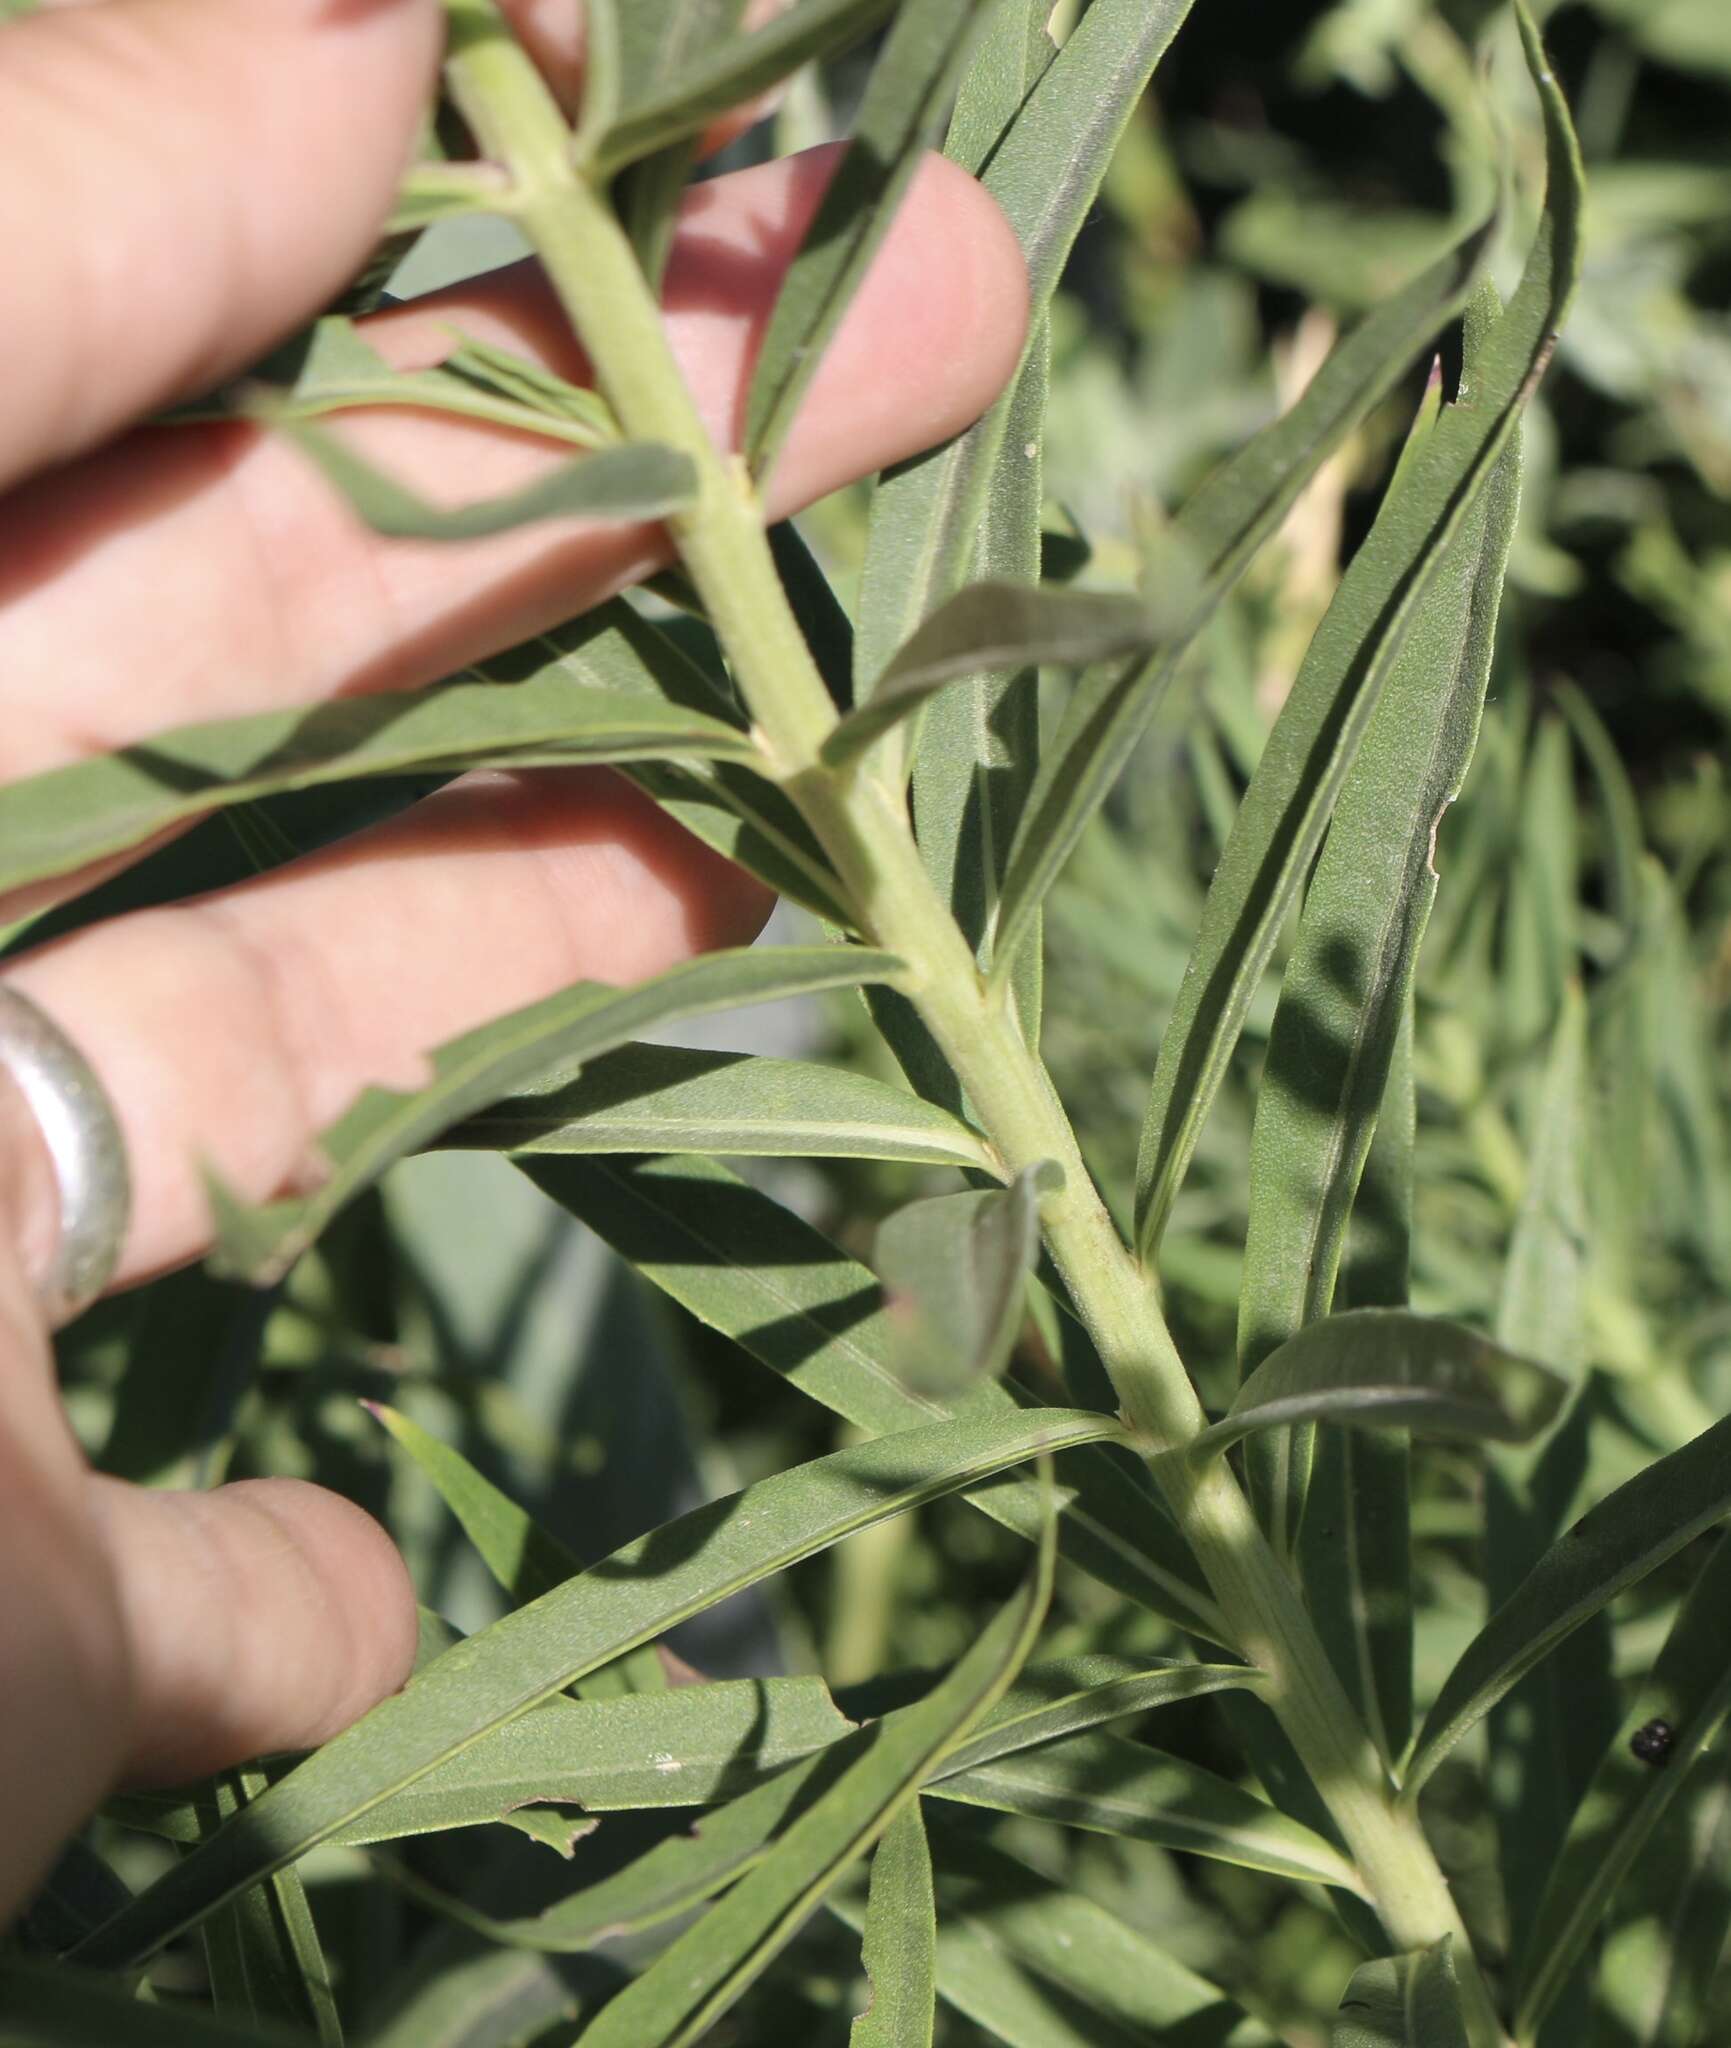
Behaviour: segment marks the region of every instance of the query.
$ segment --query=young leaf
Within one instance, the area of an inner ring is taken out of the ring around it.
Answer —
[[[1554,1863],[1528,1939],[1516,2005],[1516,2033],[1523,2041],[1535,2039],[1557,1995],[1588,1951],[1617,1891],[1676,1798],[1688,1788],[1692,1766],[1719,1733],[1731,1704],[1731,1542],[1721,1536],[1680,1610],[1650,1675],[1574,1815],[1564,1847]],[[1671,1745],[1658,1765],[1643,1760],[1631,1745],[1641,1732],[1660,1722],[1672,1731]]]
[[[748,396],[744,450],[754,475],[768,473],[825,350],[882,242],[947,105],[985,0],[903,0],[870,77],[848,149],[785,276],[762,341]]]
[[[1160,1050],[1138,1161],[1136,1217],[1137,1247],[1151,1260],[1276,937],[1321,841],[1337,793],[1410,630],[1422,620],[1438,572],[1515,431],[1521,411],[1541,375],[1573,293],[1579,266],[1582,173],[1568,114],[1525,9],[1521,31],[1547,123],[1547,205],[1520,286],[1480,348],[1474,385],[1443,413],[1384,504],[1372,534],[1350,564],[1258,763],[1206,901],[1199,936]]]
[[[528,1176],[692,1314],[855,1426],[878,1434],[946,1413],[943,1404],[910,1388],[899,1368],[900,1346],[882,1306],[876,1278],[808,1224],[713,1161],[691,1158],[624,1162],[537,1159],[520,1161]],[[1210,1641],[1224,1642],[1226,1630],[1187,1547],[1140,1487],[1110,1457],[1090,1453],[1057,1461],[1061,1489],[1060,1548],[1066,1557],[1134,1600]],[[1030,1540],[1038,1528],[1037,1498],[1024,1482],[1009,1482],[972,1495],[970,1503]],[[1016,1398],[1005,1386],[982,1382],[960,1412],[971,1415],[1010,1411]]]
[[[1274,1351],[1244,1383],[1225,1418],[1199,1434],[1185,1455],[1202,1465],[1255,1431],[1320,1420],[1356,1427],[1409,1428],[1429,1435],[1470,1440],[1524,1441],[1539,1432],[1556,1413],[1568,1389],[1546,1369],[1502,1349],[1460,1324],[1399,1310],[1363,1309],[1330,1316],[1309,1325]]]
[[[1459,793],[1476,741],[1492,661],[1498,612],[1519,502],[1520,452],[1516,434],[1441,560],[1344,783],[1305,900],[1294,949],[1285,973],[1257,1096],[1249,1168],[1250,1202],[1237,1332],[1240,1370],[1246,1373],[1331,1305],[1351,1211],[1376,1122],[1438,882],[1431,852],[1440,818]],[[1260,1439],[1247,1456],[1253,1496],[1279,1554],[1292,1552],[1302,1520],[1310,1460],[1309,1431]],[[1486,286],[1470,320],[1465,377],[1476,378],[1478,348],[1496,316],[1496,294]]]
[[[1403,1797],[1411,1801],[1430,1774],[1479,1719],[1568,1634],[1693,1539],[1731,1512],[1731,1419],[1712,1426],[1681,1449],[1652,1463],[1601,1501],[1545,1553],[1523,1583],[1493,1615],[1451,1670],[1421,1731],[1408,1771]]]
[[[1052,1882],[1011,1856],[952,1826],[933,1827],[940,1919],[936,1949],[937,1988],[944,2001],[1008,2048],[1145,2048],[1154,2040],[1198,2048],[1274,2048],[1275,2037],[1212,1984],[1185,1967],[1148,1935],[1073,1888]],[[856,1930],[864,1923],[857,1901],[844,1893],[831,1900],[831,1911]]]
[[[998,1378],[1006,1368],[1023,1320],[1026,1289],[1039,1246],[1039,1200],[1062,1175],[1049,1164],[1020,1173],[1010,1187],[928,1198],[908,1205],[883,1222],[876,1236],[875,1264],[889,1296],[889,1315],[903,1326],[911,1378],[926,1391],[959,1395],[975,1380]]]
[[[624,83],[617,114],[595,147],[596,168],[604,175],[699,132],[715,118],[762,95],[810,60],[828,55],[860,37],[892,9],[896,0],[796,0],[751,34],[717,34],[697,40],[667,76],[654,78],[636,89]],[[642,0],[625,0],[619,11],[622,24],[629,24],[634,12],[651,13]],[[693,0],[683,0],[688,13]]]
[[[926,1699],[879,1726],[876,1740],[781,1837],[774,1853],[749,1872],[726,1898],[676,1941],[600,2015],[587,2034],[588,2048],[636,2048],[649,2039],[669,2048],[689,2048],[765,1969],[858,1856],[871,1847],[903,1810],[916,1809],[920,1783],[1000,1696],[1031,1649],[1050,1599],[1054,1554],[1050,1511],[1034,1568],[1020,1594],[1007,1605]]]
[[[411,1094],[371,1087],[319,1141],[330,1171],[316,1193],[255,1208],[243,1208],[215,1189],[221,1269],[261,1285],[283,1274],[344,1204],[394,1163],[482,1105],[532,1080],[564,1081],[585,1061],[655,1027],[718,1009],[839,987],[897,973],[900,964],[888,955],[846,946],[723,950],[682,964],[630,990],[585,982],[450,1041],[430,1055],[433,1081]]]
[[[534,522],[557,518],[639,521],[660,519],[690,503],[696,491],[696,472],[689,455],[656,443],[614,445],[586,455],[509,494],[455,508],[436,507],[362,458],[342,440],[302,420],[266,412],[262,416],[307,455],[365,524],[386,537],[457,543],[495,535]]]
[[[872,1860],[868,1901],[863,1926],[862,1955],[870,1986],[870,2002],[850,2029],[849,2048],[931,2048],[935,2015],[937,1925],[931,1861],[919,1801],[907,1805],[881,1838]]]
[[[295,1860],[507,1721],[688,1617],[857,1531],[1048,1452],[1117,1436],[1120,1425],[1094,1412],[1037,1409],[987,1421],[942,1423],[884,1438],[791,1469],[666,1524],[457,1646],[267,1791],[203,1847],[80,1947],[78,1961],[90,1967],[122,1967],[147,1956],[238,1892]]]
[[[569,383],[540,365],[497,346],[454,331],[452,351],[434,368],[398,371],[374,350],[351,320],[334,314],[319,321],[305,340],[292,383],[256,398],[251,408],[270,421],[309,421],[348,410],[395,407],[445,412],[525,431],[592,452],[619,443],[620,432],[611,409],[598,393]],[[469,165],[439,165],[441,174],[469,173],[480,167]]]
[[[1468,2048],[1468,2037],[1451,1952],[1451,1937],[1446,1936],[1433,1948],[1413,1954],[1381,1958],[1365,1963],[1357,1969],[1341,2001],[1329,2048]]]
[[[695,1153],[728,1156],[804,1156],[884,1159],[994,1171],[994,1158],[984,1140],[956,1117],[901,1088],[843,1068],[765,1056],[632,1044],[597,1059],[569,1086],[499,1100],[441,1137],[440,1146],[507,1151],[518,1157],[530,1154]]]
[[[862,704],[832,731],[822,750],[831,766],[846,765],[894,724],[912,715],[928,698],[948,684],[993,669],[1046,665],[1085,666],[1145,650],[1154,631],[1146,607],[1136,598],[1096,592],[1049,590],[1006,582],[984,581],[969,585],[930,617],[897,653]]]
[[[176,824],[272,794],[359,779],[421,774],[451,775],[476,767],[543,766],[672,758],[691,753],[750,760],[755,752],[746,736],[720,719],[651,696],[573,687],[570,666],[561,660],[518,683],[460,679],[425,690],[341,698],[319,705],[179,728],[123,749],[7,784],[0,791],[0,889],[76,871],[143,843]]]
[[[1109,1734],[1088,1734],[939,1777],[926,1788],[931,1796],[1155,1843],[1294,1879],[1357,1890],[1360,1879],[1346,1859],[1319,1835],[1248,1791],[1178,1757]]]

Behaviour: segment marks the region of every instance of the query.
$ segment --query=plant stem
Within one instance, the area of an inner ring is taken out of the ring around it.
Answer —
[[[841,874],[864,931],[907,963],[903,987],[952,1065],[981,1123],[1011,1170],[1056,1160],[1064,1185],[1041,1204],[1044,1235],[1175,1516],[1210,1583],[1238,1650],[1267,1675],[1263,1691],[1331,1811],[1391,1941],[1401,1951],[1456,1937],[1475,2048],[1503,2040],[1445,1882],[1414,1814],[1396,1806],[1380,1759],[1340,1684],[1291,1580],[1273,1555],[1225,1461],[1192,1471],[1179,1454],[1206,1420],[1166,1326],[1148,1277],[1120,1238],[1083,1162],[1073,1131],[1042,1065],[1025,1044],[1007,997],[988,988],[967,943],[928,878],[899,796],[868,773],[842,777],[820,764],[819,749],[837,716],[786,601],[763,531],[762,512],[744,466],[716,450],[672,356],[655,299],[605,198],[576,170],[563,117],[486,0],[451,0],[455,33],[449,70],[454,94],[484,150],[514,175],[514,215],[528,235],[626,433],[686,452],[700,479],[696,499],[668,524],[736,672],[771,771],[801,808]]]

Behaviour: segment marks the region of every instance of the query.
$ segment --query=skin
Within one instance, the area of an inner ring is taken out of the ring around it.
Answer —
[[[667,558],[660,530],[552,523],[461,548],[381,541],[365,533],[291,451],[239,426],[140,430],[138,417],[243,366],[333,296],[376,239],[433,78],[441,32],[435,0],[92,0],[7,26],[0,75],[0,243],[8,252],[7,376],[0,380],[0,779],[38,772],[184,722],[425,683],[602,599]],[[761,892],[608,773],[552,772],[467,777],[392,824],[244,887],[113,922],[28,954],[7,970],[87,1052],[117,1105],[133,1164],[136,1204],[120,1285],[199,1256],[210,1227],[195,1164],[203,1156],[253,1199],[305,1182],[313,1137],[367,1084],[412,1085],[429,1046],[583,977],[630,982],[705,947],[748,941],[768,908]],[[413,1649],[414,1603],[404,1567],[382,1530],[349,1502],[300,1482],[255,1480],[196,1495],[141,1493],[90,1473],[67,1430],[30,1278],[53,1234],[52,1181],[23,1105],[0,1084],[0,1805],[0,1917],[26,1897],[64,1836],[115,1784],[170,1781],[327,1738],[404,1680]],[[925,167],[814,385],[767,493],[777,516],[949,435],[987,406],[1015,367],[1027,316],[1024,271],[1010,230],[974,183],[936,158]],[[706,184],[689,199],[666,291],[674,344],[716,433],[736,434],[753,353],[780,277],[835,161],[818,153]],[[398,412],[345,421],[358,446],[431,497],[468,499],[510,488],[554,457],[522,436]],[[456,323],[580,376],[583,368],[532,273],[505,275],[370,322],[372,341],[404,366],[437,361]],[[568,90],[579,74],[571,5],[523,8],[539,57]]]

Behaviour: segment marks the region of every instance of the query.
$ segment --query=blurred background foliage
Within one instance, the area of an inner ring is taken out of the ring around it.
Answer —
[[[1483,739],[1463,797],[1437,833],[1441,894],[1420,970],[1416,1304],[1494,1327],[1522,1217],[1555,1261],[1551,1364],[1591,1380],[1593,1422],[1553,1477],[1561,1500],[1596,1495],[1731,1406],[1731,788],[1731,8],[1722,0],[1573,0],[1548,15],[1551,52],[1578,115],[1591,178],[1589,262],[1579,306],[1528,427],[1525,505]],[[69,1336],[65,1365],[75,1423],[101,1466],[153,1485],[289,1472],[338,1486],[387,1520],[427,1605],[469,1630],[499,1611],[494,1587],[434,1494],[359,1405],[383,1397],[462,1450],[586,1559],[701,1500],[837,1445],[842,1425],[651,1291],[500,1159],[456,1153],[413,1160],[347,1214],[278,1292],[262,1295],[183,1272],[102,1307]],[[1471,92],[1490,0],[1200,0],[1121,151],[1058,306],[1047,464],[1051,563],[1109,587],[1133,575],[1136,540],[1303,384],[1338,330],[1431,254],[1482,162],[1449,161],[1450,116]],[[1046,1049],[1109,1199],[1125,1214],[1147,1082],[1211,869],[1275,708],[1384,483],[1424,373],[1332,462],[1216,623],[1109,811],[1090,832],[1049,911]],[[953,1501],[848,1543],[681,1632],[676,1652],[708,1674],[819,1671],[838,1687],[955,1656],[1020,1570],[1014,1541]],[[346,2017],[382,2044],[551,2042],[576,1990],[615,1966],[498,1952],[426,1910],[383,1858],[326,1849],[304,1867]],[[1355,1961],[1320,1895],[1141,1844],[995,1819],[1000,1840],[1142,1927],[1303,2045]],[[1164,1279],[1179,1340],[1214,1403],[1229,1387],[1251,1114],[1276,984],[1272,971],[1164,1246]],[[1416,1460],[1420,1705],[1482,1617],[1472,1560],[1484,1478],[1468,1454],[1430,1446]],[[80,910],[186,892],[273,861],[415,791],[366,788],[224,814]],[[715,2041],[843,2043],[861,1991],[856,1937],[820,1915],[783,1969],[715,2030]],[[521,1910],[571,1883],[542,1815],[525,1824],[401,1845],[400,1865],[496,1910]],[[853,1163],[773,1172],[776,1191],[861,1252],[878,1217],[940,1176]],[[844,1003],[719,1024],[705,1042],[884,1063],[860,1008]],[[729,161],[802,145],[843,128],[865,68],[860,54],[796,89]],[[1175,1647],[1096,1583],[1060,1575],[1053,1649]],[[1429,1817],[1452,1874],[1497,1909],[1466,1769],[1441,1773]],[[1690,1575],[1684,1559],[1614,1611],[1618,1675],[1643,1670]],[[862,492],[817,507],[805,531],[845,592],[863,547]],[[570,1850],[594,1878],[687,1817],[612,1817]],[[1160,1741],[1219,1770],[1242,1770],[1213,1711],[1167,1708]],[[409,291],[509,252],[444,232],[398,278]],[[1514,165],[1538,148],[1509,64],[1493,67],[1493,98]],[[162,1847],[100,1824],[100,1847],[134,1883],[158,1868]],[[1596,1754],[1619,1703],[1578,1701],[1583,1754]],[[1031,1325],[1022,1370],[1052,1374]],[[984,2039],[946,2013],[945,2044]]]

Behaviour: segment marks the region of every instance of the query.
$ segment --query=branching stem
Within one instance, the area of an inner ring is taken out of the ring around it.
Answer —
[[[990,991],[963,936],[931,885],[900,800],[871,774],[837,774],[818,755],[837,716],[787,602],[764,535],[761,507],[743,464],[716,449],[672,355],[655,298],[606,199],[576,167],[564,118],[488,0],[450,0],[454,31],[449,70],[453,92],[483,151],[513,174],[513,214],[527,233],[627,435],[673,446],[691,457],[700,483],[694,502],[668,525],[730,659],[771,769],[821,839],[870,938],[908,963],[907,992],[965,1088],[975,1114],[1012,1170],[1053,1159],[1065,1178],[1041,1208],[1046,1240],[1175,1516],[1208,1579],[1238,1650],[1267,1675],[1262,1691],[1323,1796],[1392,1944],[1405,1951],[1454,1935],[1476,2048],[1503,2041],[1451,1896],[1415,1815],[1396,1805],[1384,1768],[1326,1655],[1290,1577],[1274,1557],[1226,1461],[1192,1472],[1177,1455],[1206,1421],[1144,1271],[1121,1239],[1085,1167],[1070,1123],[1004,995]]]

